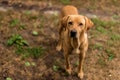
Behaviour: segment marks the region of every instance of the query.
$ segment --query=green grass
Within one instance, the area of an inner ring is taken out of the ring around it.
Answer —
[[[70,3],[70,0],[60,0],[60,2],[66,5]]]
[[[120,23],[115,21],[105,21],[98,18],[93,18],[90,20],[92,20],[95,26],[94,25],[94,30],[91,32],[94,36],[94,38],[97,37],[99,38],[100,36],[101,38],[105,36],[107,37],[105,38],[109,37],[114,40],[119,39],[119,36],[117,34],[113,34],[114,30],[115,28],[116,30],[116,26],[117,28]],[[99,34],[99,37],[98,36]]]
[[[23,59],[29,57],[38,58],[44,54],[44,49],[41,47],[25,47],[27,48],[23,47],[25,48],[21,47],[17,47],[16,52],[16,54],[21,55]]]
[[[10,21],[10,26],[13,27],[19,24],[20,21],[18,19],[14,19]]]
[[[110,61],[114,59],[115,58],[115,54],[113,53],[114,52],[109,49],[106,49],[106,52],[108,56],[108,60]]]
[[[19,27],[20,30],[26,29],[25,28],[26,25],[24,24],[20,24]]]
[[[120,34],[114,33],[112,34],[111,34],[110,38],[112,39],[110,40],[116,41],[120,40]]]
[[[103,45],[99,43],[96,43],[92,46],[90,46],[94,49],[97,49],[102,50],[103,49]]]
[[[28,47],[28,42],[24,39],[23,38],[20,34],[13,34],[7,41],[7,45],[10,46],[14,45],[15,44],[17,46],[23,46],[27,45]]]
[[[55,65],[53,65],[53,71],[57,71],[61,68],[59,66]]]
[[[120,17],[120,16],[115,14],[116,15],[111,16],[115,19],[119,19]]]
[[[92,20],[96,27],[100,27],[100,26],[105,28],[108,27],[114,26],[118,23],[115,21],[111,21],[113,20],[109,21],[105,21],[98,18],[93,18],[90,20]]]

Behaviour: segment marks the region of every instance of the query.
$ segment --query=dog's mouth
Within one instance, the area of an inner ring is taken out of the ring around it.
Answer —
[[[77,38],[77,31],[73,30],[70,32],[70,37],[73,38]]]

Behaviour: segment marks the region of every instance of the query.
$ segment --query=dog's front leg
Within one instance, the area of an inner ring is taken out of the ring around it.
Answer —
[[[65,58],[66,70],[70,75],[72,71],[71,69],[69,57],[70,56],[66,53],[64,56]]]
[[[82,68],[83,63],[85,56],[85,51],[81,51],[79,55],[79,65],[78,70],[79,70],[78,72],[78,76],[81,80],[83,78],[84,74]]]

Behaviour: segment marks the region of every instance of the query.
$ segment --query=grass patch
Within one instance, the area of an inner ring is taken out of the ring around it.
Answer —
[[[98,18],[93,18],[91,19],[96,26],[97,27],[101,26],[104,27],[107,25],[107,22],[103,21]]]
[[[24,39],[23,38],[20,34],[13,34],[7,41],[7,45],[10,46],[12,46],[14,44],[18,46],[23,46],[28,45],[28,42]]]
[[[27,10],[23,13],[26,15],[28,15],[32,14],[31,11]]]
[[[115,58],[115,54],[109,49],[107,49],[106,52],[108,56],[108,60],[110,61],[114,59],[112,58]]]
[[[101,33],[104,34],[109,34],[113,28],[113,26],[117,25],[118,23],[119,22],[111,21],[105,21],[98,18],[93,18],[91,19],[95,25],[95,29]]]
[[[43,55],[44,51],[45,50],[41,47],[28,47],[24,48],[22,47],[17,47],[16,54],[21,55],[22,55],[22,57],[23,59],[29,57],[38,58]]]
[[[119,40],[120,40],[120,34],[119,34],[113,33],[115,34],[111,34],[110,39],[114,41]]]
[[[120,16],[115,14],[116,15],[111,16],[115,19],[119,19],[120,17]]]
[[[20,21],[18,19],[14,19],[10,21],[10,26],[13,27],[19,24]]]
[[[70,0],[60,0],[60,2],[66,5],[70,3]]]
[[[19,29],[21,30],[25,29],[26,24],[25,26],[25,24],[20,24]]]
[[[103,45],[99,43],[95,43],[97,44],[93,44],[95,45],[91,48],[96,49],[102,50],[103,49]]]
[[[96,26],[97,27],[101,26],[104,27],[110,27],[116,25],[117,22],[113,21],[105,21],[98,18],[93,18],[91,19]]]

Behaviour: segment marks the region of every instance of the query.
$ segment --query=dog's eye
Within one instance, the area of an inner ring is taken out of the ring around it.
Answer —
[[[73,25],[73,22],[68,22],[68,24]]]
[[[82,26],[83,24],[84,23],[79,23],[79,26]]]

